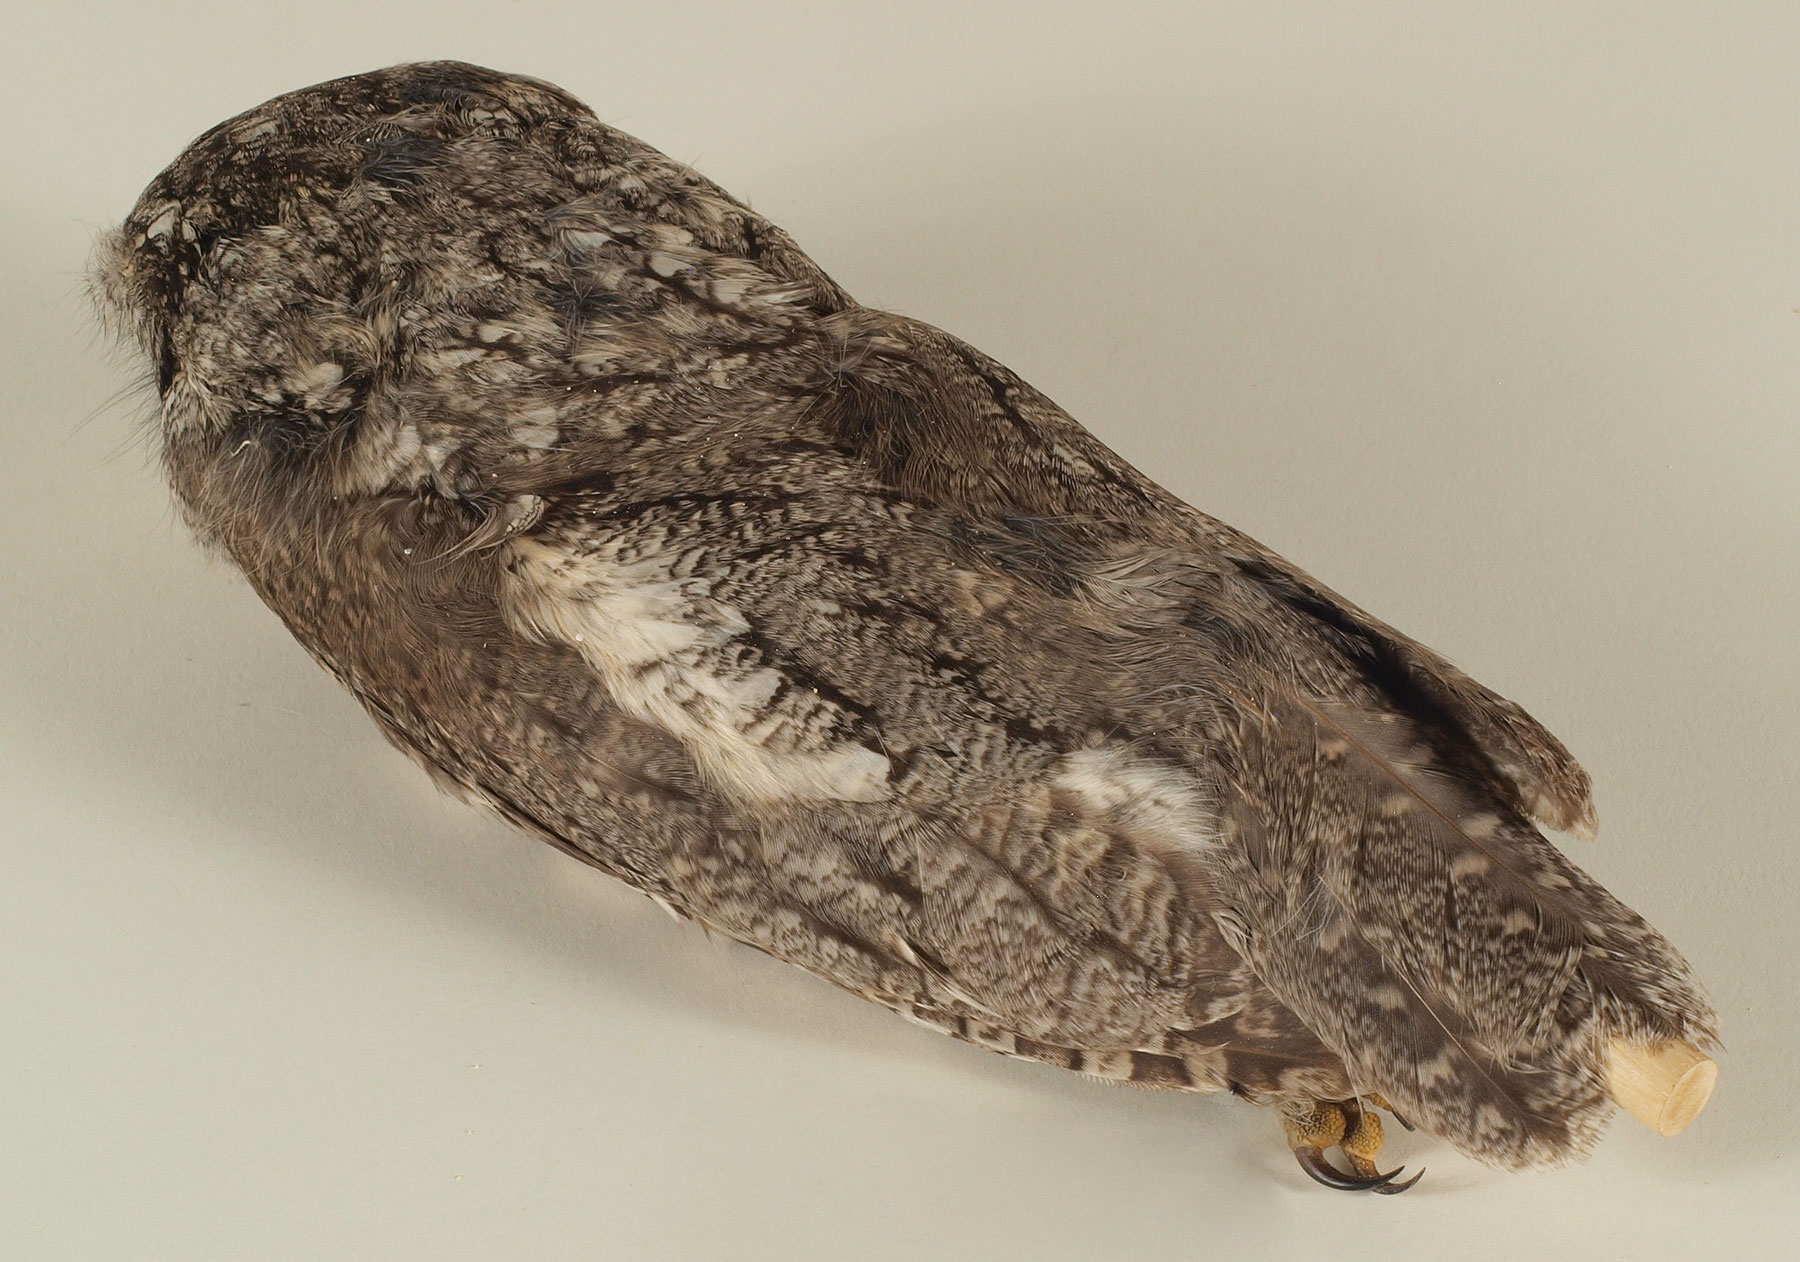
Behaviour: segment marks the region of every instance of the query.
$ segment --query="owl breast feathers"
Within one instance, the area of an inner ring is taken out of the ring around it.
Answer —
[[[1713,1042],[1715,1020],[1680,956],[1537,832],[1594,827],[1587,778],[1560,743],[1523,712],[1243,535],[1174,499],[1000,364],[934,327],[858,305],[775,227],[690,170],[604,124],[560,89],[463,64],[402,66],[293,92],[210,130],[158,177],[99,253],[97,284],[154,362],[165,465],[185,514],[400,746],[453,789],[689,916],[910,1017],[980,1045],[1101,1076],[1289,1103],[1374,1097],[1471,1155],[1509,1167],[1554,1163],[1586,1150],[1609,1111],[1602,1056],[1609,1043]]]

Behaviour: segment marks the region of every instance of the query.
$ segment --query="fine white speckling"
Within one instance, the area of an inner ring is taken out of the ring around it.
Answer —
[[[1463,880],[1484,876],[1493,865],[1486,855],[1475,852],[1464,852],[1456,856],[1449,865],[1449,872],[1452,879]]]
[[[341,365],[331,362],[321,362],[312,365],[295,375],[291,381],[293,392],[301,398],[307,406],[316,408],[324,405],[327,396],[344,380],[345,372]]]
[[[1533,911],[1521,908],[1509,909],[1503,918],[1501,927],[1503,933],[1514,934],[1534,931],[1539,925],[1538,915]]]
[[[1465,835],[1476,841],[1483,841],[1493,836],[1497,830],[1501,821],[1499,816],[1490,812],[1483,812],[1466,816],[1460,821],[1459,826]]]
[[[1383,983],[1370,988],[1370,996],[1379,1007],[1388,1012],[1403,1012],[1409,1007],[1408,995],[1399,987],[1393,984]]]
[[[1379,805],[1384,818],[1398,818],[1411,812],[1418,804],[1416,798],[1409,794],[1397,792],[1385,796]]]

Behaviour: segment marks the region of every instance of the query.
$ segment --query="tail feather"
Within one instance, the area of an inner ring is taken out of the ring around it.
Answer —
[[[1295,699],[1237,732],[1231,770],[1236,796],[1224,809],[1232,839],[1220,858],[1230,910],[1219,917],[1221,928],[1272,989],[1344,1060],[1360,1089],[1380,1093],[1409,1116],[1477,1157],[1512,1167],[1560,1163],[1583,1152],[1598,1137],[1608,1110],[1601,1057],[1609,1038],[1713,1040],[1713,1017],[1680,956],[1648,925],[1560,855],[1510,803],[1448,771],[1402,717]]]
[[[1240,599],[1260,598],[1267,623],[1285,628],[1282,657],[1318,666],[1323,658],[1341,662],[1358,688],[1370,687],[1419,723],[1440,757],[1455,759],[1463,773],[1481,779],[1509,805],[1549,827],[1591,837],[1597,828],[1589,777],[1561,742],[1519,706],[1479,684],[1429,648],[1401,634],[1238,532],[1216,525],[1214,530],[1229,541],[1225,551],[1242,583]]]

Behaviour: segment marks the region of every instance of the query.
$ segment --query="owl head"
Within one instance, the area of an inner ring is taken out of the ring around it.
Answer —
[[[195,428],[217,433],[252,422],[251,439],[300,449],[353,421],[376,378],[401,363],[410,319],[418,310],[480,309],[484,284],[500,279],[507,261],[484,255],[478,223],[501,222],[510,187],[504,157],[527,130],[554,127],[589,111],[555,87],[458,63],[431,63],[335,80],[281,96],[208,130],[151,182],[123,224],[98,241],[89,274],[107,316],[139,342],[153,365],[166,438]]]

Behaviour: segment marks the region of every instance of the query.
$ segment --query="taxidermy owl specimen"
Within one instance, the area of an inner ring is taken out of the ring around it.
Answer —
[[[159,175],[97,253],[96,288],[147,353],[160,399],[161,455],[183,510],[305,646],[439,782],[699,922],[953,1036],[1005,1053],[1106,1078],[1273,1103],[1303,1167],[1332,1186],[1393,1192],[1405,1184],[1377,1168],[1382,1108],[1504,1168],[1554,1164],[1587,1151],[1617,1100],[1691,1117],[1711,1085],[1715,1019],[1684,961],[1663,937],[1562,856],[1536,829],[1592,830],[1588,777],[1529,715],[1246,537],[1155,486],[1004,366],[937,328],[858,304],[769,221],[549,85],[460,63],[400,66],[292,92],[211,129]]]

